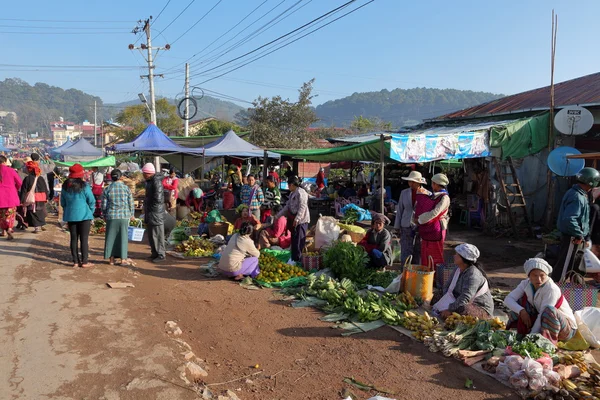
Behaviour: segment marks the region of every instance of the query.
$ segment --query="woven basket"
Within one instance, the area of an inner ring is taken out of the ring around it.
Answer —
[[[350,231],[346,231],[346,235],[347,233],[351,238],[353,243],[358,243],[366,236],[366,232],[360,233]]]
[[[303,269],[307,271],[316,270],[314,269],[319,270],[322,268],[322,264],[323,258],[322,254],[311,256],[302,255],[301,260]]]

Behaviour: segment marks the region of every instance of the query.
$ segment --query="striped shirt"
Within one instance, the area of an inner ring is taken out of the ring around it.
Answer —
[[[257,185],[251,187],[248,185],[244,185],[241,190],[241,202],[249,206],[250,211],[256,210],[260,209],[260,208],[264,201],[264,197],[262,189]]]
[[[122,219],[129,219],[134,216],[134,204],[133,197],[129,188],[122,181],[117,181],[112,183],[104,189],[102,196],[102,210],[103,214],[107,220]]]

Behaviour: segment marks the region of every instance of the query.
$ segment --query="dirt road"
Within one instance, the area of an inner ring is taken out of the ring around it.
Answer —
[[[176,320],[184,333],[179,337],[189,344],[209,374],[201,380],[215,393],[230,389],[242,400],[341,399],[343,390],[350,390],[360,399],[367,399],[376,394],[363,392],[343,382],[344,377],[352,377],[395,393],[387,396],[398,399],[502,399],[515,398],[511,391],[494,380],[441,355],[428,352],[424,346],[386,327],[369,333],[344,337],[328,323],[318,321],[320,313],[313,309],[293,309],[272,290],[245,290],[232,281],[206,278],[199,270],[200,263],[174,260],[158,266],[143,260],[149,252],[145,244],[131,244],[131,256],[140,262],[133,268],[111,266],[101,261],[103,238],[93,237],[90,241],[95,268],[86,270],[69,268],[68,235],[53,227],[42,235],[22,234],[13,244],[0,240],[0,304],[2,315],[0,322],[0,399],[186,399],[201,398],[185,388],[177,370],[184,364],[183,349],[163,330],[166,320]],[[131,281],[136,288],[108,289],[105,284],[109,281]],[[464,389],[466,378],[474,380],[474,389]]]

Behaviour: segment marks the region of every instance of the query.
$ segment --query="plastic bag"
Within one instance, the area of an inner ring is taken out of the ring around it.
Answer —
[[[546,386],[548,382],[546,377],[542,375],[542,376],[530,379],[529,382],[529,387],[531,390],[538,391],[542,389]]]
[[[558,342],[557,346],[564,350],[574,351],[578,351],[587,350],[590,346],[589,344],[581,334],[581,330],[577,330],[574,336],[565,343],[563,342]]]
[[[560,387],[561,378],[560,374],[552,370],[544,370],[544,376],[546,377],[548,384],[554,387]]]
[[[505,364],[509,367],[510,371],[514,373],[521,370],[522,369],[523,361],[524,361],[522,357],[518,355],[512,355],[505,358]]]
[[[585,264],[586,273],[600,273],[600,259],[588,248],[587,247],[584,251],[583,257]]]
[[[585,307],[585,308],[574,313],[578,327],[578,330],[591,347],[600,348],[600,308],[590,307]]]
[[[521,370],[513,374],[509,379],[509,384],[513,387],[519,389],[523,388],[527,388],[529,384],[529,380],[526,374],[525,375],[525,371]]]
[[[505,381],[509,379],[513,374],[513,373],[508,366],[508,365],[503,362],[499,362],[498,366],[496,368],[496,376],[500,379]]]
[[[345,214],[347,210],[352,209],[356,210],[358,213],[358,221],[370,221],[372,218],[370,211],[364,209],[359,207],[355,204],[351,203],[352,204],[348,204],[341,208],[341,214]]]
[[[525,372],[528,377],[534,379],[534,378],[538,378],[543,376],[543,372],[544,370],[541,364],[534,360],[530,358],[526,358],[523,362],[522,366],[522,370]]]
[[[548,356],[544,356],[536,360],[535,361],[542,365],[542,367],[544,371],[553,369],[553,363],[552,358]]]
[[[318,249],[330,245],[333,241],[338,240],[340,232],[340,228],[337,223],[336,219],[332,217],[320,217],[317,222],[315,229],[315,248]]]

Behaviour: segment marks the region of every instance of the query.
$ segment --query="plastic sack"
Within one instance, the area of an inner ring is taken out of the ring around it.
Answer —
[[[590,346],[589,344],[582,335],[580,329],[576,331],[574,336],[566,342],[558,342],[557,346],[561,349],[571,351],[578,351],[587,350]]]
[[[346,211],[350,209],[354,209],[359,212],[358,213],[358,221],[370,221],[372,218],[371,214],[369,211],[359,207],[355,204],[351,203],[352,204],[348,204],[341,208],[340,212],[344,215]]]
[[[529,380],[526,374],[525,375],[525,371],[521,370],[513,374],[509,379],[509,384],[513,387],[519,389],[523,389],[528,387],[529,385]]]
[[[586,273],[600,273],[600,259],[588,248],[587,247],[584,251],[583,257],[585,264],[585,269]]]
[[[522,365],[522,369],[526,374],[528,378],[535,379],[542,377],[544,370],[541,364],[534,360],[530,358],[526,358]]]
[[[340,232],[340,227],[339,227],[335,218],[326,216],[327,217],[320,217],[316,223],[315,232],[315,248],[318,249],[328,246],[334,241],[338,240]]]
[[[509,379],[513,374],[513,373],[508,366],[503,362],[499,362],[498,366],[496,368],[496,374],[497,378],[498,378],[505,381]]]
[[[574,312],[578,328],[578,329],[583,337],[591,347],[600,348],[600,308],[590,307],[586,307],[581,310]]]
[[[546,377],[542,375],[542,376],[530,379],[529,382],[529,387],[531,390],[538,391],[542,389],[546,386],[548,382]]]
[[[560,374],[552,370],[544,370],[544,375],[547,380],[548,385],[555,387],[560,387],[561,379],[561,378]]]
[[[506,358],[504,362],[509,368],[511,372],[516,373],[516,372],[521,370],[524,361],[522,357],[518,355],[513,355],[506,357]]]

